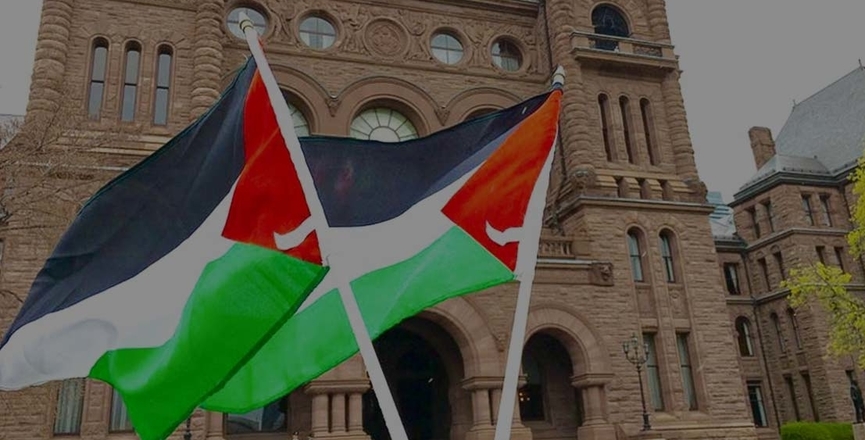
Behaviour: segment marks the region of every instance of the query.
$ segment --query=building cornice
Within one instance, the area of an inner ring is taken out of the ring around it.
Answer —
[[[828,229],[806,228],[789,228],[762,238],[752,243],[746,245],[745,249],[749,252],[755,251],[789,237],[793,235],[831,236],[844,237],[849,231],[842,229]]]
[[[773,174],[746,187],[734,194],[734,200],[728,205],[732,208],[742,204],[778,186],[788,184],[788,185],[830,187],[837,187],[847,183],[849,174],[856,165],[855,163],[841,168],[834,174],[830,175],[823,175],[807,174],[791,172],[782,172]]]
[[[588,206],[613,209],[619,209],[689,213],[702,214],[707,215],[713,212],[715,208],[708,204],[697,203],[654,200],[603,197],[579,196],[559,205],[558,212],[558,217],[567,216],[584,206]],[[553,221],[555,215],[551,214],[544,217],[547,222]]]

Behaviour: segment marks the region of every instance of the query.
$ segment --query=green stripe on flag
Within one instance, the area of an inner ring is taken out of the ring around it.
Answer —
[[[293,314],[326,273],[328,269],[262,247],[236,243],[222,257],[206,265],[187,303],[176,331],[170,340],[160,347],[115,350],[104,354],[90,372],[90,377],[110,383],[122,396],[135,430],[143,440],[163,440],[208,396],[217,389],[267,341]]]
[[[375,338],[403,320],[447,299],[480,290],[513,280],[514,274],[460,228],[454,226],[440,238],[411,258],[391,266],[368,273],[353,281],[352,286],[371,336]],[[358,349],[338,292],[334,289],[289,320],[251,360],[239,370],[223,388],[215,393],[202,405],[205,409],[233,413],[244,413],[266,405],[326,372],[357,353]]]

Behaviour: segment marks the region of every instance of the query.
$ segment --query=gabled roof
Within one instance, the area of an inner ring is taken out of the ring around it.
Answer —
[[[791,114],[776,139],[776,151],[780,154],[817,159],[831,172],[837,171],[862,155],[865,138],[865,68],[860,67],[795,106]]]

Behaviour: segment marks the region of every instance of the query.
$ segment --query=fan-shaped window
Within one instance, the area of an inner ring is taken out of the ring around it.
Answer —
[[[336,31],[332,23],[328,20],[319,16],[309,16],[303,20],[300,26],[300,36],[302,41],[308,46],[315,49],[325,49],[331,47],[334,43],[336,39]]]
[[[158,51],[154,106],[153,115],[153,123],[157,125],[167,125],[170,97],[171,75],[172,68],[173,52],[170,46],[161,46]]]
[[[495,65],[504,70],[513,72],[520,69],[522,61],[522,56],[517,46],[512,42],[505,40],[497,40],[492,47],[492,57]]]
[[[229,14],[227,20],[227,25],[230,32],[238,38],[245,39],[245,35],[243,31],[240,27],[241,18],[240,17],[241,12],[246,13],[252,22],[259,35],[264,35],[267,30],[267,20],[264,14],[255,9],[247,7],[240,7],[232,10]]]
[[[402,114],[392,109],[384,107],[378,107],[369,109],[363,112],[354,119],[350,127],[351,136],[358,139],[371,140],[383,142],[399,142],[414,139],[418,137],[417,130],[410,120]]]
[[[608,5],[601,5],[594,9],[592,13],[592,23],[596,34],[618,37],[630,37],[630,32],[628,24],[623,14],[615,7]],[[610,39],[600,39],[596,41],[595,48],[605,50],[616,50],[618,47],[618,41]]]
[[[642,253],[641,234],[635,228],[629,231],[627,236],[629,256],[633,280],[639,282],[645,281],[644,277],[642,261]]]
[[[88,91],[88,105],[87,103],[89,117],[96,119],[99,118],[103,100],[105,85],[108,48],[109,45],[106,39],[98,38],[93,43],[89,90]]]
[[[309,124],[305,116],[299,109],[292,104],[292,97],[289,92],[283,90],[282,93],[288,105],[293,122],[293,126],[295,131],[296,136],[300,137],[309,136],[310,132]]]
[[[121,111],[121,120],[126,122],[134,120],[135,114],[140,62],[141,48],[140,43],[132,42],[127,45],[125,55],[124,78]]]
[[[751,333],[750,324],[747,318],[740,317],[736,320],[735,325],[740,355],[746,357],[753,356],[753,349],[751,339]]]
[[[441,62],[452,65],[457,63],[462,59],[464,50],[460,41],[453,34],[441,32],[434,35],[431,41],[432,54]]]

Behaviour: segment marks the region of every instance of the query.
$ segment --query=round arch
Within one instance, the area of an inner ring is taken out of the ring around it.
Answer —
[[[586,320],[581,317],[574,311],[552,304],[542,304],[532,308],[529,312],[526,336],[526,341],[534,335],[540,333],[545,333],[557,339],[564,347],[570,356],[575,377],[593,374],[608,374],[612,371],[608,352],[598,332],[589,325]]]
[[[460,93],[450,100],[447,106],[449,110],[449,115],[445,123],[446,126],[454,125],[465,120],[466,117],[475,111],[487,108],[503,109],[515,105],[521,101],[519,97],[509,92],[498,89],[485,87],[467,90]]]
[[[486,320],[474,307],[469,301],[461,297],[457,297],[439,304],[422,312],[417,316],[428,320],[442,327],[454,340],[458,345],[464,364],[464,373],[466,378],[475,377],[492,377],[501,376],[504,370],[494,335],[487,325]]]
[[[403,113],[414,125],[420,136],[424,136],[442,128],[436,117],[437,104],[429,94],[415,85],[405,81],[389,77],[370,77],[356,82],[341,91],[339,95],[340,104],[335,114],[335,119],[343,135],[349,133],[350,125],[354,118],[364,110],[374,105],[383,104]]]

